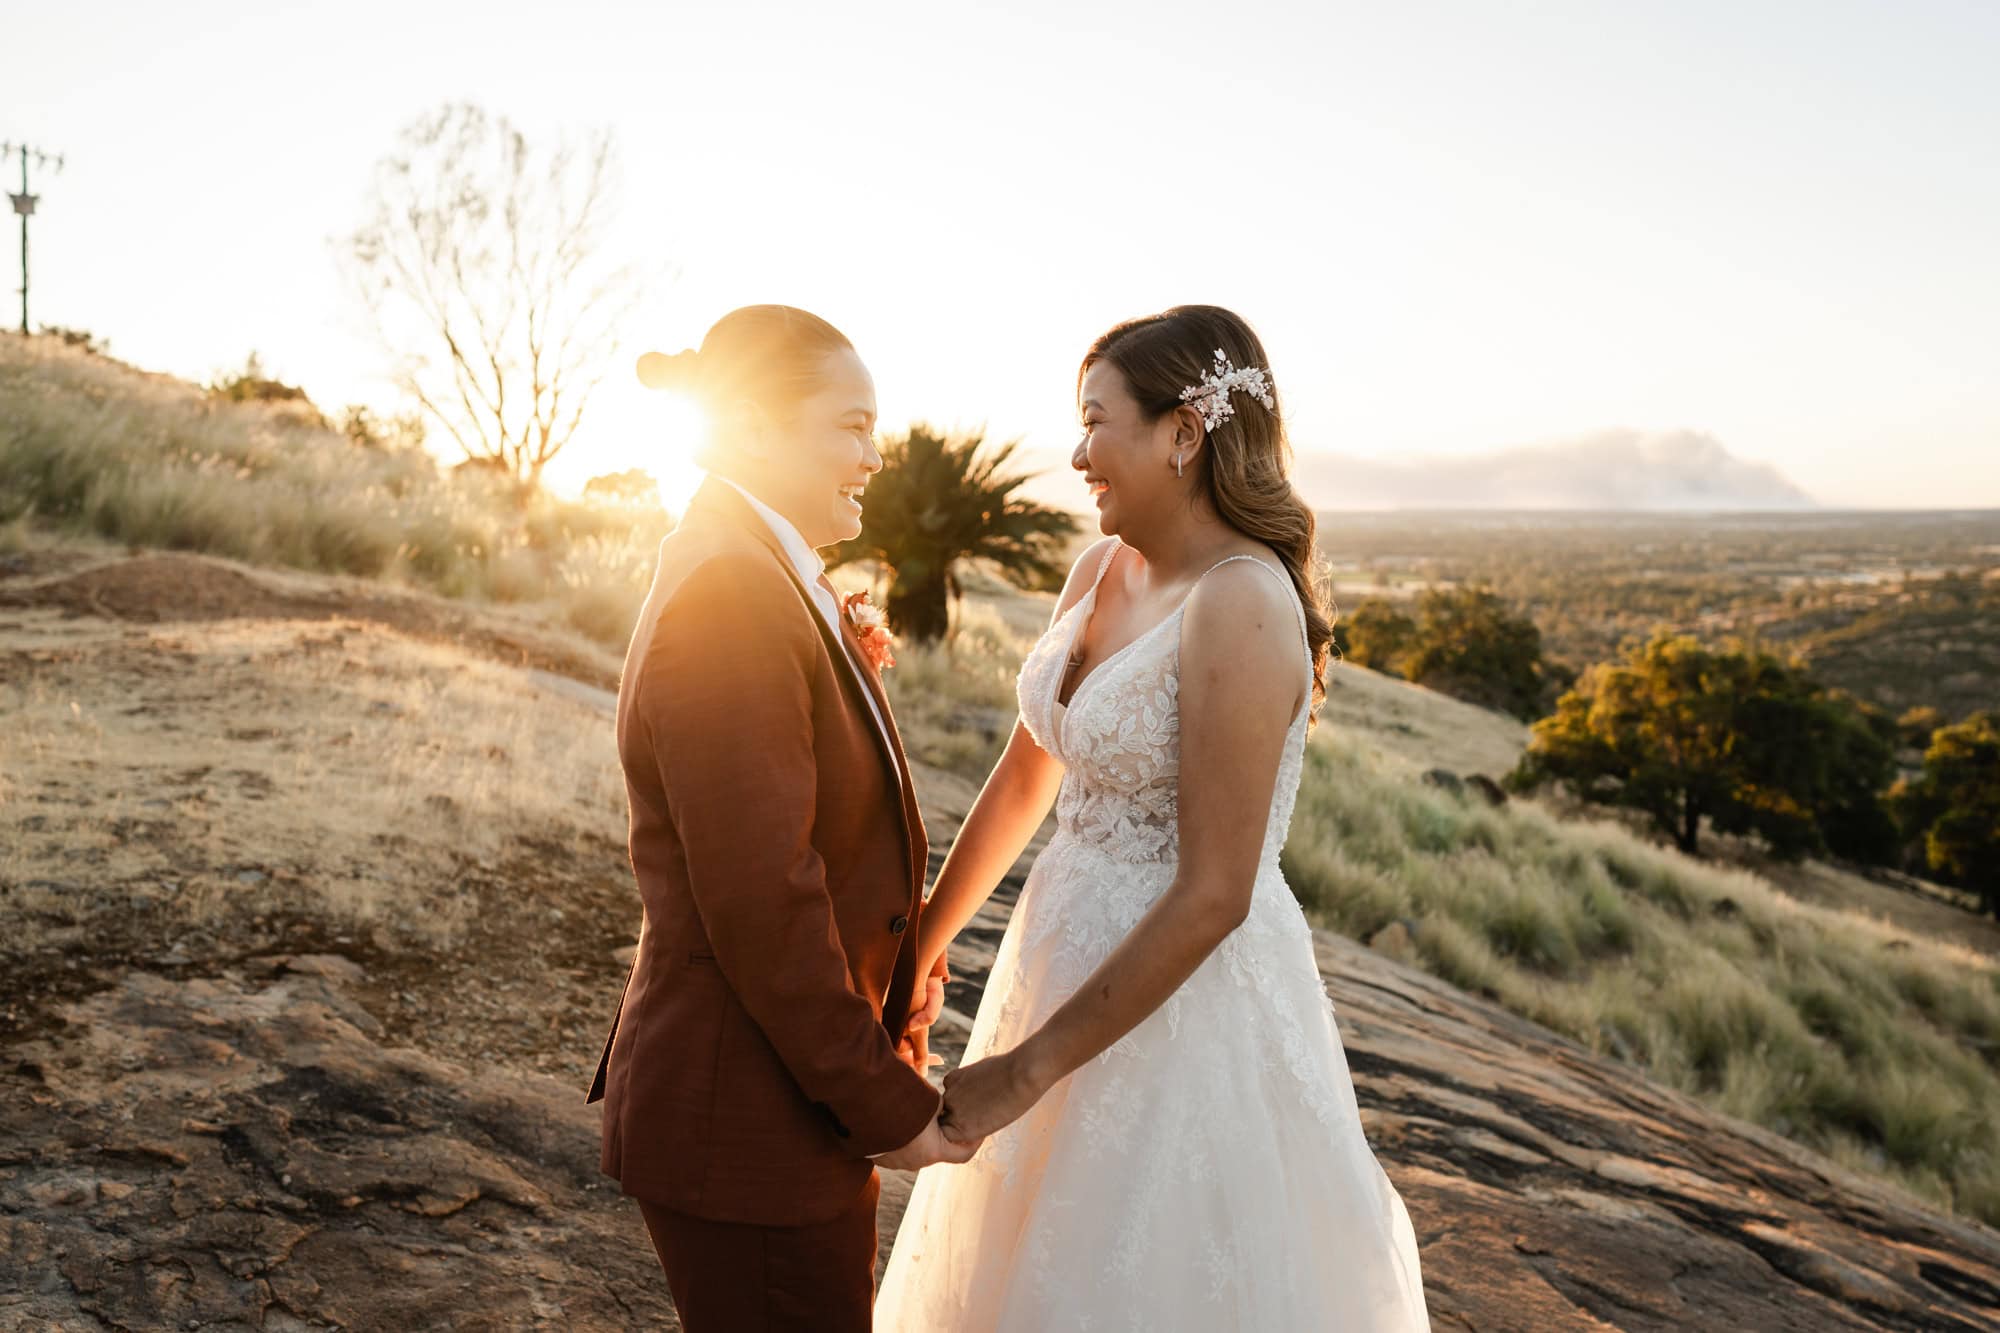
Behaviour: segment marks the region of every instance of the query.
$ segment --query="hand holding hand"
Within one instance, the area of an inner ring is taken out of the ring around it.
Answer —
[[[943,1058],[929,1053],[927,1033],[942,1012],[944,988],[949,979],[946,957],[941,953],[927,970],[925,1001],[908,1017],[905,1033],[897,1045],[897,1056],[917,1072],[927,1076],[930,1069],[943,1064]]]
[[[938,1163],[961,1164],[971,1158],[978,1146],[977,1142],[961,1143],[945,1137],[941,1132],[938,1119],[934,1117],[917,1137],[903,1147],[873,1158],[878,1166],[892,1169],[915,1170]]]
[[[976,1146],[981,1140],[1018,1119],[1036,1104],[1045,1089],[1038,1087],[1017,1051],[981,1060],[954,1070],[944,1078],[945,1100],[939,1119],[947,1140]]]
[[[897,1043],[896,1056],[917,1073],[928,1077],[928,1070],[944,1063],[943,1057],[929,1053],[928,1044],[928,1027],[913,1027],[908,1034]]]
[[[910,1015],[906,1028],[906,1035],[912,1035],[920,1029],[927,1029],[935,1023],[942,1012],[945,986],[949,981],[947,954],[940,953],[927,969],[924,1003]]]

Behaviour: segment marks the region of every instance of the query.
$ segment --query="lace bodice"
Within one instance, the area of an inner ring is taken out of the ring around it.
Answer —
[[[1096,605],[1098,588],[1120,546],[1115,541],[1099,564],[1090,589],[1043,634],[1022,664],[1017,685],[1022,718],[1034,740],[1067,769],[1055,804],[1058,832],[1120,861],[1173,864],[1178,861],[1180,627],[1186,603],[1102,663],[1080,683],[1066,709],[1056,701],[1065,666]],[[1281,760],[1264,841],[1262,865],[1275,867],[1297,796],[1310,703],[1295,717]],[[1283,584],[1299,618],[1302,653],[1306,645],[1303,612],[1289,577],[1253,556],[1234,556],[1212,568],[1237,561],[1254,562]]]

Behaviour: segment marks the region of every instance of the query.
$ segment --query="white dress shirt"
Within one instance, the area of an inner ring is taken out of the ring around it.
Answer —
[[[733,480],[714,474],[709,474],[716,480],[728,485],[747,502],[769,527],[810,595],[824,622],[831,630],[836,641],[846,648],[847,640],[841,629],[841,610],[836,600],[820,580],[826,571],[824,562],[792,523]],[[863,693],[872,715],[888,746],[889,753],[900,778],[901,772],[886,721],[871,692],[864,688]],[[856,670],[865,674],[871,669],[866,662],[857,659],[849,648],[848,657]]]

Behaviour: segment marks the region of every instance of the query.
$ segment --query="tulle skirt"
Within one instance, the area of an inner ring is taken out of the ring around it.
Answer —
[[[1405,1208],[1365,1142],[1345,1057],[1316,966],[1309,930],[1274,863],[1260,872],[1250,917],[1156,1013],[1058,1085],[1021,1120],[990,1138],[970,1164],[920,1172],[876,1302],[875,1327],[885,1333],[1225,1330],[1428,1330],[1415,1239]],[[964,1060],[1012,1049],[1067,1000],[1172,880],[1171,865],[1124,863],[1059,835],[1037,861],[1000,947]]]

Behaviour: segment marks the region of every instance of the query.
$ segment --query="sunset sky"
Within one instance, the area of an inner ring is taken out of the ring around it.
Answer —
[[[1573,440],[1610,430],[1701,435],[1837,506],[2000,506],[2000,6],[1986,1],[1642,3],[701,5],[353,3],[308,7],[189,2],[172,5],[32,5],[9,14],[0,137],[66,152],[67,170],[36,178],[33,318],[105,336],[123,359],[200,379],[250,352],[326,406],[391,399],[329,245],[361,220],[371,168],[411,117],[448,99],[473,99],[537,134],[607,125],[623,148],[621,250],[679,273],[647,292],[559,484],[627,466],[684,472],[677,435],[629,370],[639,351],[687,346],[727,308],[760,300],[802,304],[841,325],[875,369],[885,420],[978,424],[1057,460],[1072,442],[1074,364],[1089,340],[1115,320],[1186,300],[1231,305],[1263,333],[1301,451],[1391,462]],[[15,285],[13,219],[3,214],[5,285]],[[1338,471],[1310,499],[1338,506]]]

